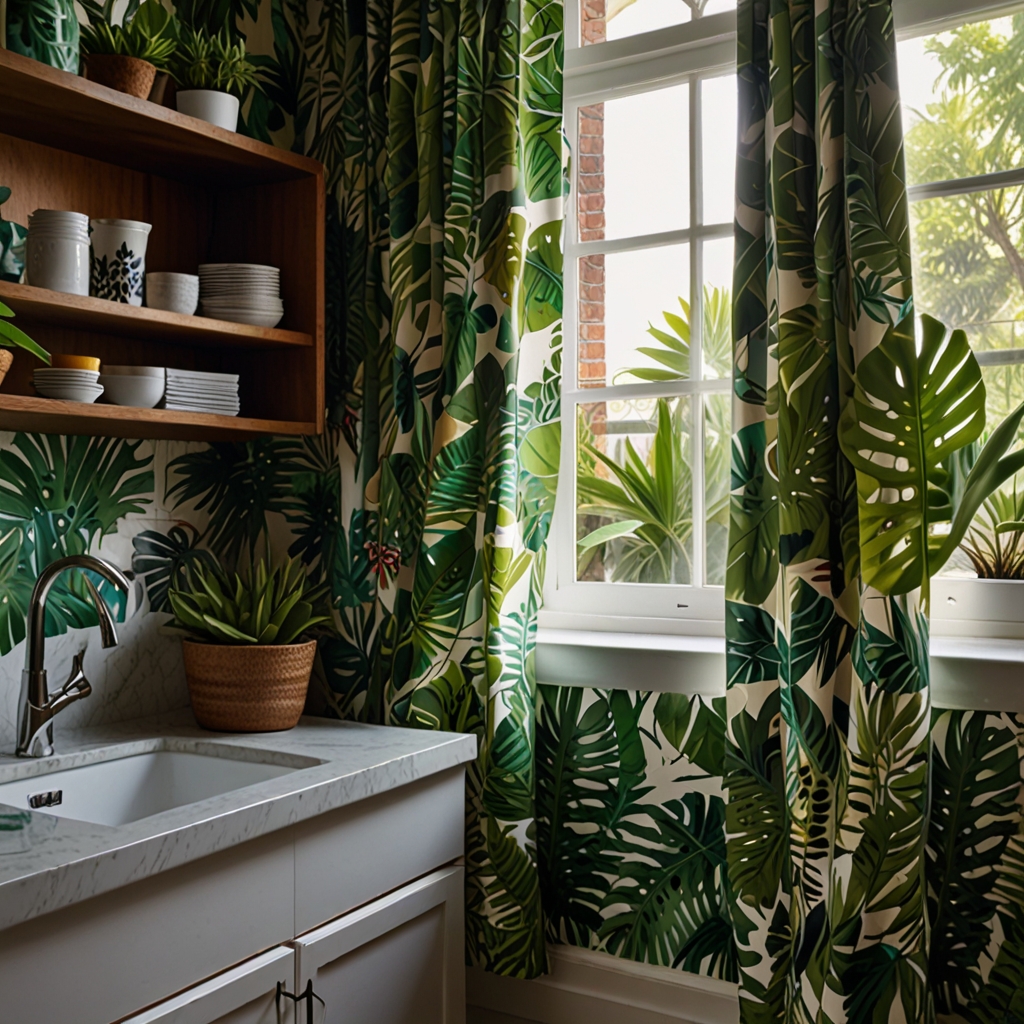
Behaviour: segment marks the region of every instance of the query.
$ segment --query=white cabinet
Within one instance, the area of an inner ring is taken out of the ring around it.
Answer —
[[[448,866],[298,938],[294,943],[297,959],[296,991],[301,992],[311,979],[315,993],[326,1003],[325,1024],[465,1024],[465,991],[463,897],[464,869]]]
[[[298,994],[312,977],[315,992],[327,1002],[327,1024],[464,1024],[463,869],[449,866],[464,853],[464,769],[459,765],[209,855],[0,931],[0,1024],[24,1020],[60,1024],[293,1024],[294,1005],[283,1001],[280,1021],[273,1001],[278,979]],[[297,1024],[306,1024],[304,1003]]]
[[[125,1020],[122,1024],[290,1024],[295,1019],[291,1001],[277,998],[278,984],[290,992],[295,976],[295,954],[291,948],[278,947],[248,961]]]

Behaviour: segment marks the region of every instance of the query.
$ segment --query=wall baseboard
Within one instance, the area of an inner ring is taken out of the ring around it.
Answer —
[[[467,999],[470,1009],[469,1019],[477,1024],[515,1024],[519,1021],[547,1024],[668,1024],[737,1024],[739,1014],[737,985],[662,967],[652,966],[570,946],[551,946],[548,951],[551,973],[531,982],[501,977],[471,967],[467,972]]]

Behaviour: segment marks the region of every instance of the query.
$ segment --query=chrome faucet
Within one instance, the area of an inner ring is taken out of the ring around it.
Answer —
[[[16,753],[20,757],[43,757],[53,755],[52,719],[74,701],[89,696],[92,691],[82,667],[84,652],[75,655],[71,674],[59,691],[49,695],[45,665],[45,607],[48,594],[59,575],[67,569],[93,570],[114,586],[128,593],[132,574],[126,574],[110,563],[89,555],[76,555],[60,559],[47,566],[37,578],[30,600],[27,621],[26,667],[23,672],[20,702],[19,738]],[[85,582],[98,616],[103,648],[110,648],[118,643],[113,615],[90,578],[85,576]]]

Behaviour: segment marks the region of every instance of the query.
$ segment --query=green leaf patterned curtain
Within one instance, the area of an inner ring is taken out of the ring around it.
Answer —
[[[562,285],[561,228],[566,177],[561,116],[562,8],[559,0],[371,0],[364,5],[324,7],[320,20],[322,46],[334,55],[312,54],[311,63],[329,69],[311,81],[306,104],[313,124],[327,123],[322,106],[334,104],[333,135],[311,147],[332,169],[340,216],[329,225],[330,277],[345,281],[340,301],[330,307],[328,391],[349,452],[342,454],[343,517],[335,565],[350,578],[342,599],[343,638],[323,648],[324,665],[339,714],[371,721],[470,732],[478,736],[481,756],[469,772],[467,803],[467,936],[471,961],[501,973],[531,978],[546,969],[534,840],[534,636],[558,463]]]
[[[727,852],[740,971],[742,1021],[924,1021],[930,1017],[924,848],[927,831],[929,732],[927,558],[919,504],[925,500],[926,427],[915,355],[907,206],[891,0],[740,0],[738,15],[739,136],[734,307],[735,377],[731,520],[727,594],[728,737],[725,765]],[[890,489],[884,473],[908,468],[919,473],[914,486]],[[899,408],[879,428],[869,413]]]

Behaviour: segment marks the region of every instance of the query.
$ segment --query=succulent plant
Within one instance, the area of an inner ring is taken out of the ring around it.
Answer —
[[[181,87],[187,89],[203,89],[224,91],[241,97],[246,87],[257,84],[256,67],[247,57],[244,43],[240,41],[233,44],[225,29],[213,35],[186,26],[181,32],[179,45],[171,66],[171,73]]]
[[[302,563],[295,558],[278,568],[272,567],[268,559],[257,561],[246,576],[236,573],[228,577],[222,570],[196,563],[187,571],[186,582],[176,582],[167,594],[175,617],[170,627],[200,642],[233,645],[285,645],[293,643],[314,626],[327,621],[329,617],[315,612],[323,596],[319,589],[311,588]]]
[[[147,61],[161,70],[165,70],[177,47],[178,26],[175,17],[157,0],[130,0],[120,25],[113,24],[114,0],[106,0],[102,5],[95,0],[80,0],[90,22],[80,27],[81,48],[87,54],[115,54],[132,57]]]

